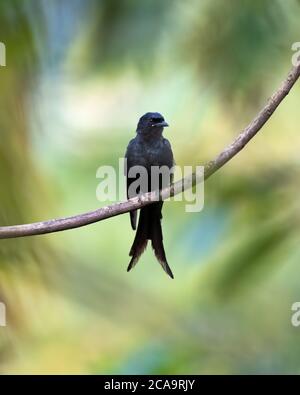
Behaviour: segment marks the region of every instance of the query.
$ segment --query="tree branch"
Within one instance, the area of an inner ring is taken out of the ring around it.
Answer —
[[[29,224],[0,227],[0,239],[12,238],[51,233],[81,227],[125,213],[145,206],[157,200],[158,196],[157,192],[150,192],[123,202],[104,207],[90,212],[70,217],[57,219]],[[252,121],[227,148],[226,148],[213,160],[207,163],[204,167],[204,178],[207,179],[242,150],[245,146],[258,132],[269,119],[283,100],[288,94],[300,75],[300,64],[292,68],[287,77],[282,83],[278,90],[271,96],[265,106]],[[173,196],[203,180],[203,178],[198,178],[194,172],[190,176],[173,184],[169,187],[160,192],[161,199],[165,199],[170,196]]]

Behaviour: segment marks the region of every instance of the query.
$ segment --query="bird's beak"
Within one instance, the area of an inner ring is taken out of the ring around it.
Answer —
[[[159,127],[169,127],[169,124],[167,122],[163,121],[164,122],[157,123],[152,126]]]

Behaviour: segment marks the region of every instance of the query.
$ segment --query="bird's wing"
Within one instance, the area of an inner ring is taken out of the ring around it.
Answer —
[[[174,166],[176,165],[173,154],[170,142],[165,138],[164,139],[164,156],[166,164],[170,169],[175,167]],[[172,171],[170,179],[170,183],[173,183],[174,175],[174,174]],[[174,172],[174,169],[173,170]]]
[[[133,141],[134,140],[131,140],[127,148],[125,156],[126,163],[125,164],[125,171],[126,181],[127,199],[133,196],[131,196],[129,197],[128,191],[131,184],[134,180],[135,179],[129,178],[128,177],[128,172],[131,166],[132,166],[131,159],[131,153],[130,153]],[[130,211],[130,218],[131,226],[133,230],[136,230],[137,218],[137,210],[133,210],[135,211]]]

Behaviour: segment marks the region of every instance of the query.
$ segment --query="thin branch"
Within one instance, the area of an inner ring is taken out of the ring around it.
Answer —
[[[157,192],[151,192],[134,198],[86,213],[70,217],[57,219],[29,224],[0,227],[0,239],[13,238],[50,233],[81,227],[113,217],[145,206],[157,200]],[[245,146],[259,131],[270,118],[279,105],[288,94],[300,75],[300,64],[292,68],[286,79],[282,83],[278,90],[272,95],[265,106],[245,129],[240,133],[238,137],[213,160],[207,163],[204,167],[204,178],[207,179],[242,150]],[[189,176],[173,184],[168,188],[161,191],[161,198],[164,199],[169,196],[173,196],[185,189],[202,181],[204,181],[193,173]]]

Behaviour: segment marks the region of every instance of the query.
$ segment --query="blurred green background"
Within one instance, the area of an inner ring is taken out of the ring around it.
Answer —
[[[7,305],[7,327],[0,329],[0,371],[4,373],[61,373],[166,374],[300,373],[300,329],[291,325],[291,304],[300,300],[299,171],[299,110],[300,88],[299,82],[259,135],[236,157],[205,184],[205,209],[199,213],[185,213],[183,203],[165,204],[163,225],[166,252],[176,280],[171,281],[159,267],[149,247],[134,271],[127,273],[128,254],[133,238],[128,215],[119,216],[81,229],[38,237],[0,241],[0,300]],[[291,44],[299,40],[300,1],[294,0],[209,1],[205,0],[38,0],[0,0],[0,41],[6,44],[7,67],[0,67],[0,226],[31,222],[81,213],[107,204],[96,200],[96,169],[102,165],[117,165],[135,131],[138,118],[147,111],[160,111],[171,125],[165,134],[170,139],[178,166],[203,164],[223,149],[252,118],[291,68]]]

